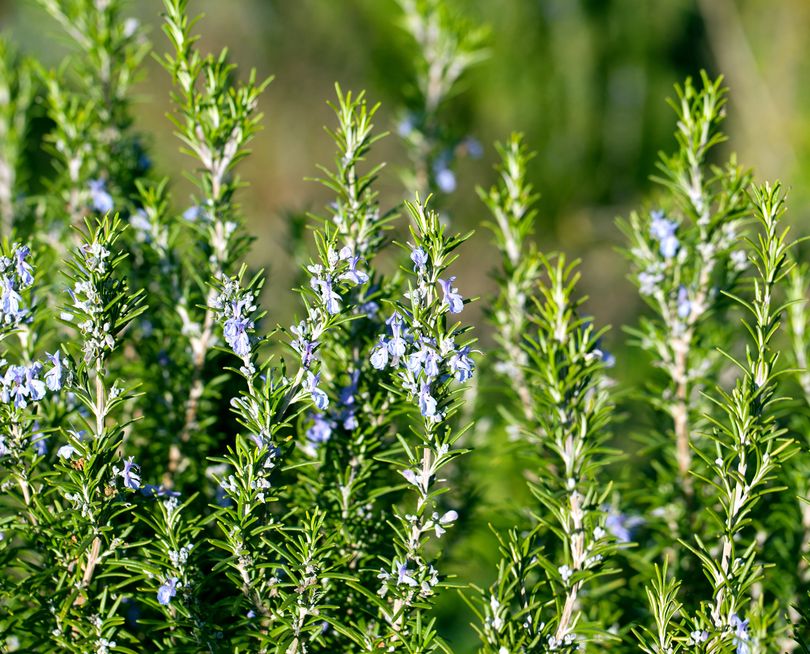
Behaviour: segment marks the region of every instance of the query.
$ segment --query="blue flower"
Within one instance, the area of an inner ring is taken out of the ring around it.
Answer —
[[[2,279],[2,292],[0,295],[0,307],[4,316],[5,323],[14,322],[19,322],[25,315],[25,311],[21,309],[22,298],[13,285],[11,278],[4,276]]]
[[[397,131],[400,137],[405,138],[411,135],[415,127],[416,118],[411,114],[407,114],[398,124]]]
[[[437,352],[433,348],[429,348],[425,356],[423,369],[426,376],[431,379],[438,377],[439,373],[439,364],[440,360]]]
[[[380,307],[378,303],[372,300],[364,303],[357,307],[357,312],[365,315],[368,319],[373,319],[379,311]]]
[[[660,283],[664,278],[661,273],[651,269],[649,269],[642,272],[638,275],[639,291],[642,295],[653,295],[657,289]]]
[[[380,336],[379,341],[372,351],[370,358],[371,364],[375,369],[380,370],[384,369],[388,365],[389,351],[389,345],[385,340],[384,336]]]
[[[129,457],[129,459],[124,462],[124,469],[118,474],[123,478],[125,487],[131,490],[137,490],[140,488],[141,480],[139,472],[140,470],[138,465],[133,462],[133,457]]]
[[[168,577],[163,585],[160,586],[157,592],[157,598],[159,603],[164,606],[169,604],[172,598],[176,596],[176,588],[178,580],[176,577]]]
[[[62,386],[63,366],[60,351],[57,350],[54,354],[46,354],[52,364],[52,368],[45,374],[45,382],[48,389],[54,392],[60,390]]]
[[[42,368],[42,364],[39,362],[35,362],[26,367],[26,381],[30,397],[32,401],[39,401],[45,396],[46,388],[46,384],[37,377]]]
[[[418,248],[413,249],[410,256],[411,261],[414,263],[414,271],[419,272],[424,270],[428,260],[428,254],[420,247],[416,247]]]
[[[306,436],[308,441],[313,444],[321,444],[328,441],[330,439],[332,432],[332,424],[322,415],[315,415],[313,425],[308,428],[306,432]]]
[[[152,225],[150,218],[145,209],[139,208],[130,216],[129,220],[130,224],[135,230],[139,241],[151,242]]]
[[[76,448],[71,445],[67,444],[60,447],[57,452],[57,456],[62,459],[68,459],[72,457],[72,455],[76,453]]]
[[[25,408],[27,405],[27,398],[30,392],[27,383],[27,370],[25,366],[11,365],[8,368],[3,379],[2,401],[6,403],[12,400],[16,408]]]
[[[448,166],[444,157],[438,161],[434,167],[435,180],[438,187],[442,192],[448,194],[454,192],[457,186],[456,177],[452,170]]]
[[[317,342],[304,341],[300,344],[302,348],[300,352],[301,356],[302,366],[305,368],[309,368],[313,360],[314,356],[314,351],[318,344]]]
[[[34,281],[32,266],[26,261],[26,259],[30,253],[30,247],[23,245],[21,245],[16,247],[14,254],[16,261],[16,267],[17,273],[20,279],[21,288],[26,288],[32,285]]]
[[[419,405],[421,414],[426,417],[435,417],[437,414],[437,402],[432,396],[430,387],[428,383],[423,381],[419,393]]]
[[[674,236],[668,236],[660,242],[660,251],[661,255],[668,259],[673,257],[676,255],[679,248],[679,240]]]
[[[682,285],[679,288],[677,298],[677,314],[680,318],[685,319],[689,317],[692,311],[692,305],[687,288]]]
[[[651,211],[650,235],[659,242],[659,248],[661,255],[668,259],[674,257],[679,248],[679,241],[675,234],[678,226],[676,222],[665,219],[663,211]]]
[[[91,202],[94,209],[100,213],[106,214],[112,210],[114,206],[112,196],[106,191],[106,184],[104,180],[96,179],[98,180],[90,180],[88,184],[90,192]]]
[[[463,142],[463,144],[466,148],[467,154],[473,159],[480,159],[484,153],[483,145],[473,136],[468,136]]]
[[[340,296],[335,292],[330,278],[325,279],[313,278],[311,281],[311,285],[314,290],[319,290],[321,297],[327,312],[332,316],[340,312]]]
[[[314,358],[315,351],[319,344],[317,341],[310,341],[306,338],[307,332],[307,324],[302,320],[297,326],[292,326],[289,331],[297,337],[291,343],[292,347],[301,355],[301,360],[303,368],[309,368]]]
[[[362,271],[358,271],[356,267],[360,258],[359,256],[355,256],[350,259],[349,268],[347,271],[340,275],[340,279],[349,281],[357,285],[365,284],[369,279],[368,274]]]
[[[606,518],[605,525],[606,529],[614,536],[619,543],[631,543],[633,530],[644,522],[643,518],[636,516],[629,517],[624,514],[610,510]]]
[[[406,365],[407,369],[415,376],[422,370],[427,378],[432,379],[439,376],[439,355],[429,343],[423,341],[420,348],[408,357]]]
[[[225,321],[223,332],[226,341],[237,355],[244,358],[250,354],[250,341],[249,336],[245,330],[250,327],[250,321],[242,317],[234,316]]]
[[[180,492],[168,489],[161,485],[157,486],[149,484],[145,484],[141,489],[141,494],[147,497],[155,498],[160,497],[166,497],[173,498],[180,497]]]
[[[463,309],[463,297],[458,293],[458,289],[453,287],[452,285],[456,277],[452,276],[447,281],[440,279],[438,280],[443,292],[443,301],[448,307],[450,312],[454,314],[460,313]]]
[[[402,320],[398,313],[395,313],[390,321],[390,325],[392,333],[392,337],[388,343],[388,347],[390,355],[397,359],[401,358],[406,353],[406,343],[403,337],[402,330]]]
[[[397,572],[398,575],[397,584],[402,585],[406,585],[410,587],[415,587],[420,584],[413,578],[412,573],[407,567],[407,563],[404,563],[398,567]]]
[[[750,646],[749,619],[741,620],[736,613],[731,615],[729,625],[731,627],[736,648],[736,654],[750,654],[751,650]]]
[[[350,376],[350,381],[349,385],[343,387],[340,392],[340,397],[339,399],[341,404],[346,407],[353,406],[355,403],[355,395],[358,389],[358,383],[360,375],[360,370],[354,370]]]
[[[182,217],[186,220],[190,222],[195,222],[203,215],[203,211],[201,207],[196,205],[190,207],[183,212]]]
[[[320,373],[314,375],[311,371],[307,371],[307,378],[305,387],[310,393],[315,406],[321,411],[325,411],[329,403],[328,395],[321,389],[317,387],[320,380]]]
[[[423,344],[420,348],[408,356],[405,365],[408,371],[415,376],[419,374],[426,357],[428,348]]]
[[[464,382],[470,379],[473,375],[475,365],[472,359],[468,356],[470,351],[469,346],[465,346],[458,351],[453,353],[448,361],[448,365],[451,371],[456,375],[456,379],[460,382]]]

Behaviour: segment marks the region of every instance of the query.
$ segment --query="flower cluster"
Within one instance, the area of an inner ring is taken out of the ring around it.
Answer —
[[[307,269],[310,274],[310,286],[317,295],[323,308],[328,314],[333,316],[339,313],[341,309],[341,295],[337,286],[338,282],[343,282],[349,286],[364,285],[369,279],[368,274],[357,267],[361,257],[354,254],[350,246],[345,246],[338,251],[331,247],[328,248],[323,262],[309,265]]]
[[[34,282],[33,269],[28,260],[30,253],[30,248],[25,245],[15,244],[9,256],[4,255],[0,256],[0,320],[3,326],[13,327],[25,321],[30,311],[24,305],[21,292],[31,287]]]
[[[678,224],[674,221],[667,219],[662,210],[655,210],[651,212],[650,235],[659,245],[658,252],[666,259],[671,259],[676,255],[680,247],[680,243],[676,235]]]
[[[255,328],[254,315],[257,309],[255,292],[243,289],[237,279],[225,279],[222,285],[221,292],[213,299],[212,306],[216,311],[217,320],[222,324],[224,339],[234,353],[242,359],[246,366],[250,365],[250,359],[252,348],[250,335]]]
[[[79,260],[82,272],[68,292],[72,303],[62,314],[63,320],[72,321],[76,312],[84,319],[77,325],[84,338],[83,348],[85,361],[99,361],[105,353],[113,349],[115,343],[107,305],[109,291],[101,281],[109,272],[110,250],[98,240],[79,246]]]
[[[38,361],[25,365],[8,365],[2,379],[2,388],[0,392],[0,401],[13,404],[15,408],[24,409],[31,402],[38,402],[46,396],[46,389],[55,392],[61,390],[65,368],[65,363],[59,351],[52,355],[47,355],[51,365],[42,378],[40,378],[45,365]]]
[[[414,336],[414,332],[408,328],[401,315],[396,311],[386,322],[389,337],[380,336],[379,341],[371,353],[370,358],[373,367],[381,371],[387,367],[397,370],[404,387],[408,390],[416,401],[423,416],[437,420],[441,418],[436,399],[432,393],[432,385],[436,383],[440,384],[452,377],[461,382],[469,381],[476,366],[470,356],[470,349],[468,345],[457,347],[453,336],[444,337],[437,345],[436,339],[423,336]]]

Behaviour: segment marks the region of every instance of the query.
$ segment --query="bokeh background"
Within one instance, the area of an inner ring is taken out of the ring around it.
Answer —
[[[590,297],[588,308],[598,323],[614,325],[607,347],[617,353],[617,375],[626,377],[637,359],[624,346],[620,325],[634,323],[642,307],[626,276],[615,218],[654,202],[656,191],[652,181],[658,151],[673,149],[674,115],[665,102],[675,83],[704,69],[711,75],[724,74],[730,88],[725,153],[732,151],[762,179],[780,178],[790,189],[790,220],[804,233],[810,226],[810,193],[805,182],[810,172],[810,57],[806,57],[810,25],[809,0],[458,0],[457,4],[474,21],[491,25],[490,56],[468,74],[449,108],[451,120],[484,146],[482,157],[460,159],[457,170],[458,188],[441,200],[457,229],[477,228],[487,214],[473,187],[493,183],[494,142],[520,130],[537,153],[529,172],[540,198],[536,237],[543,250],[562,249],[583,259],[583,289]],[[370,100],[382,102],[376,125],[391,132],[374,150],[373,162],[388,161],[380,182],[383,206],[395,206],[405,197],[398,171],[408,160],[396,130],[411,78],[412,43],[399,26],[395,0],[192,0],[191,9],[207,14],[199,26],[204,51],[228,46],[243,75],[251,67],[276,78],[261,100],[265,128],[253,142],[254,153],[240,168],[247,185],[240,198],[255,241],[250,263],[268,268],[272,279],[266,304],[275,323],[290,324],[295,296],[282,292],[293,285],[296,273],[291,250],[297,215],[318,210],[329,201],[328,192],[306,178],[317,175],[316,164],[331,164],[334,148],[322,126],[334,124],[327,100],[333,99],[335,81],[347,91],[365,89]],[[137,129],[146,135],[157,171],[172,178],[179,209],[190,204],[191,187],[181,173],[188,164],[165,116],[169,108],[169,76],[155,60],[147,60],[134,109]],[[58,30],[32,0],[0,0],[0,25],[25,50],[47,62],[56,63],[65,49]],[[458,284],[464,295],[485,297],[494,289],[490,275],[497,261],[486,230],[478,229],[457,265]],[[482,536],[454,554],[453,566],[484,583],[493,572],[494,540]],[[168,44],[159,27],[160,0],[132,0],[131,13],[150,27],[155,53],[164,53]],[[471,637],[462,603],[453,597],[445,602],[442,619],[459,646]],[[484,350],[489,337],[480,310],[464,314],[479,323]]]

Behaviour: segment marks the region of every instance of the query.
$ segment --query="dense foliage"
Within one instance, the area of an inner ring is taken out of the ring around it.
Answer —
[[[301,252],[297,321],[275,327],[266,277],[242,263],[251,245],[239,203],[238,166],[261,123],[257,100],[269,85],[255,73],[240,77],[227,52],[206,55],[199,50],[187,0],[164,0],[169,53],[159,58],[174,83],[172,120],[195,188],[191,206],[179,206],[168,181],[157,176],[131,117],[131,86],[150,47],[139,23],[124,17],[124,0],[39,0],[77,47],[58,70],[48,70],[0,41],[0,337],[3,353],[0,392],[0,652],[459,652],[436,615],[440,599],[458,592],[468,604],[479,651],[500,654],[558,651],[743,654],[808,650],[810,507],[810,373],[807,369],[808,271],[784,222],[785,194],[780,184],[759,183],[735,160],[716,162],[726,95],[721,79],[688,80],[674,93],[675,143],[659,160],[657,202],[622,219],[629,273],[649,311],[625,332],[644,359],[641,385],[613,376],[613,361],[578,289],[578,261],[539,250],[533,238],[538,196],[527,177],[530,148],[517,133],[496,146],[501,160],[493,187],[477,191],[490,216],[497,295],[483,299],[495,344],[481,347],[466,320],[472,290],[453,274],[469,234],[457,233],[442,200],[457,187],[456,160],[482,148],[449,121],[444,109],[469,68],[486,56],[486,30],[469,24],[440,0],[399,0],[403,28],[414,39],[413,98],[398,127],[412,166],[401,175],[408,197],[401,207],[382,208],[377,186],[384,169],[366,161],[380,135],[373,123],[378,106],[337,86],[331,135],[337,152],[318,180],[334,198],[321,214],[310,216],[309,247]],[[450,573],[449,562],[486,511],[466,472],[503,448],[527,481],[523,497],[501,499],[491,531],[500,559],[485,588]]]

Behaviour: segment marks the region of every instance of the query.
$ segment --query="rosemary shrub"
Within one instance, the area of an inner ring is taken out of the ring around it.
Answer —
[[[453,164],[482,147],[448,122],[444,107],[468,69],[486,57],[486,30],[462,19],[439,0],[399,0],[400,19],[415,48],[413,94],[398,126],[412,167],[401,174],[409,199],[386,208],[377,187],[384,169],[366,161],[382,134],[375,127],[378,105],[337,85],[330,135],[336,159],[317,169],[333,200],[309,221],[313,229],[295,295],[299,315],[291,326],[273,323],[275,297],[262,292],[273,281],[243,263],[251,243],[240,204],[238,167],[263,120],[257,105],[269,82],[254,72],[240,78],[227,53],[201,54],[187,0],[163,0],[168,53],[159,58],[173,82],[171,118],[195,188],[189,202],[153,171],[142,136],[133,130],[131,89],[151,44],[121,0],[38,0],[77,47],[59,68],[50,71],[0,40],[0,342],[0,652],[466,652],[440,620],[440,609],[462,594],[480,653],[510,654],[558,651],[737,654],[809,650],[810,516],[808,269],[785,223],[786,195],[780,184],[759,183],[734,159],[717,164],[726,89],[705,75],[676,88],[674,150],[661,155],[655,179],[662,190],[651,203],[621,221],[630,276],[648,310],[625,334],[639,353],[641,383],[630,385],[603,343],[622,339],[592,318],[578,289],[579,261],[540,250],[534,237],[539,197],[527,177],[531,150],[518,133],[496,146],[500,159],[493,188],[478,191],[491,233],[497,293],[482,299],[493,346],[478,344],[467,307],[476,294],[461,275],[466,235],[455,230],[442,198],[459,190]],[[469,463],[500,448],[517,460],[528,482],[525,506],[503,497],[492,507],[470,496]],[[498,562],[482,588],[465,578],[458,559],[473,525],[490,519]],[[49,161],[44,181],[26,167],[30,148]],[[45,111],[48,128],[44,136],[28,128]]]

